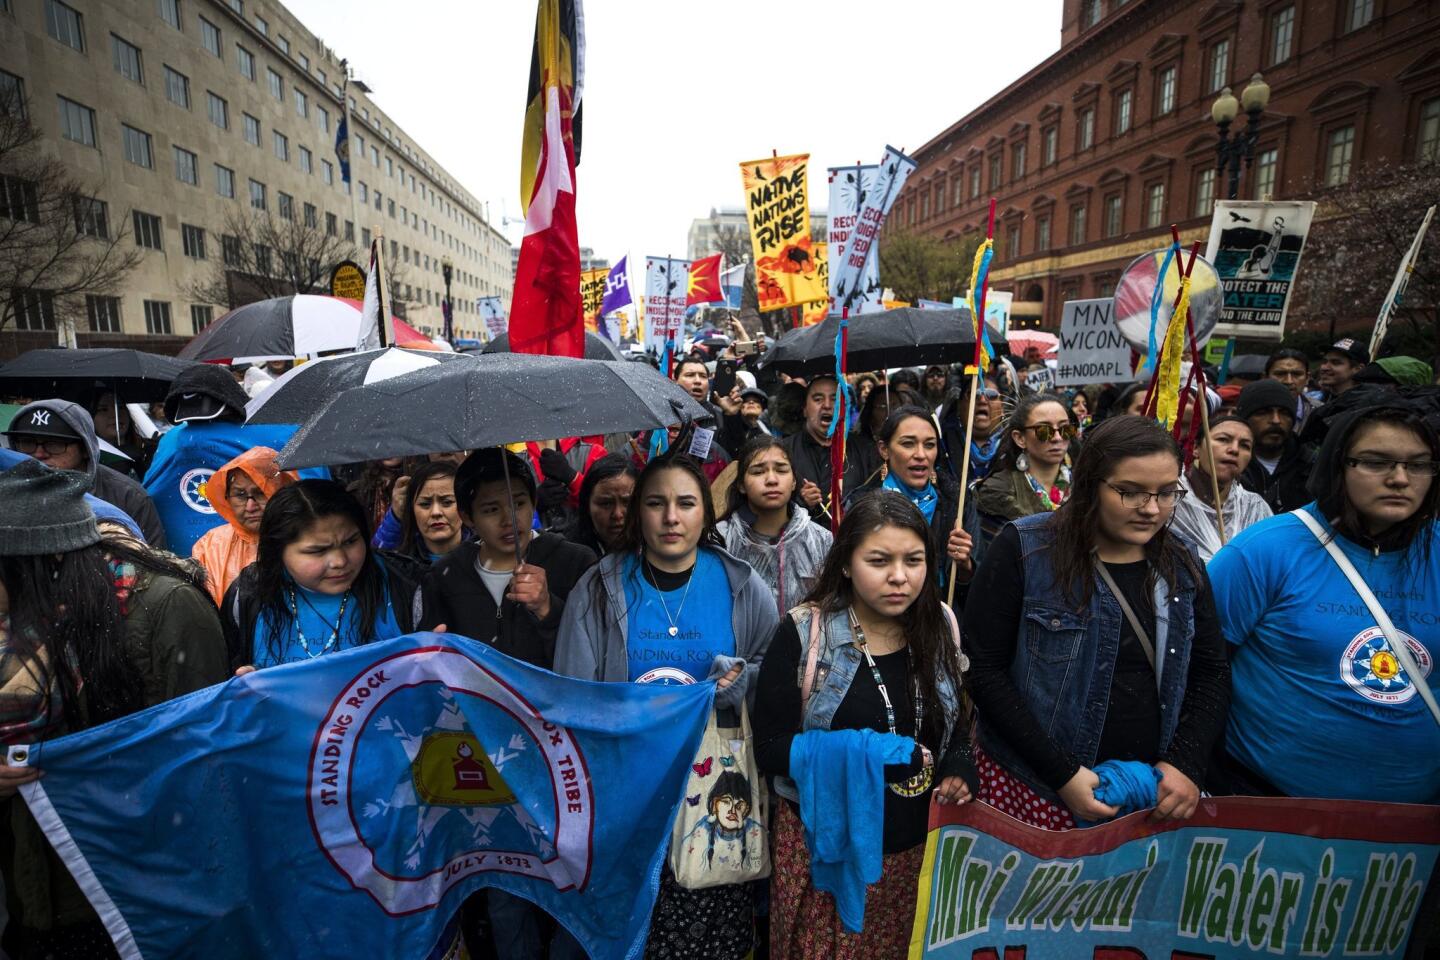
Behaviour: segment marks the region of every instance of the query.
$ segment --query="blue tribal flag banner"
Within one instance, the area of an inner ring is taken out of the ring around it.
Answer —
[[[351,183],[350,162],[350,149],[348,127],[348,114],[343,116],[337,126],[334,150],[340,168],[342,183]]]
[[[1158,824],[1144,811],[1089,829],[1054,832],[1026,825],[984,804],[932,806],[909,960],[1049,960],[1234,960],[1273,957],[1404,957],[1440,850],[1440,807],[1422,805],[1302,799],[1234,797],[1202,801],[1191,820]]]
[[[226,522],[211,505],[207,483],[216,470],[240,454],[260,445],[281,450],[299,428],[295,425],[241,424],[217,421],[191,421],[180,424],[163,434],[144,479],[144,484],[165,529],[169,549],[178,556],[188,557],[195,542],[209,530]],[[329,479],[329,470],[323,467],[298,470],[302,478]]]
[[[41,768],[45,776],[22,794],[30,809],[96,909],[125,960],[189,957],[421,957],[436,943],[465,897],[480,887],[496,887],[532,901],[563,923],[594,959],[640,956],[674,818],[713,703],[713,683],[670,686],[578,682],[506,657],[484,644],[448,634],[420,633],[257,672],[74,735],[10,750],[8,762]]]

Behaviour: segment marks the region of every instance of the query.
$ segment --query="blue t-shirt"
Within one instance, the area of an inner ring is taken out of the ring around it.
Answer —
[[[662,595],[642,569],[639,556],[626,557],[623,574],[628,612],[627,652],[630,681],[643,683],[686,684],[705,680],[715,656],[735,656],[730,586],[722,562],[711,550],[699,549],[686,596],[686,585]],[[670,636],[671,617],[677,632]]]
[[[353,594],[348,594],[338,635],[331,643],[332,632],[341,618],[342,596],[316,593],[289,582],[288,586],[293,589],[298,616],[288,619],[278,638],[279,657],[271,655],[270,633],[264,615],[257,618],[253,639],[253,664],[257,669],[306,660],[356,645],[361,632],[357,600]],[[395,617],[387,588],[383,607],[376,614],[374,641],[394,638],[402,634]],[[287,591],[285,602],[288,609],[290,596]],[[301,644],[300,631],[304,634],[305,642]]]
[[[1297,796],[1425,803],[1440,802],[1440,728],[1391,652],[1386,639],[1352,585],[1307,527],[1296,516],[1280,515],[1245,528],[1207,565],[1223,630],[1231,645],[1233,687],[1226,746],[1237,759],[1285,792]],[[1341,537],[1336,541],[1385,608],[1432,688],[1438,685],[1431,669],[1440,647],[1440,563],[1421,564],[1398,553],[1375,554]],[[1304,508],[1319,517],[1313,503]]]

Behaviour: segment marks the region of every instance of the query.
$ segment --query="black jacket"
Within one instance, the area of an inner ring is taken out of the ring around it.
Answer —
[[[824,525],[829,525],[830,520],[824,506],[830,495],[832,478],[831,457],[830,447],[816,442],[803,427],[799,431],[784,438],[781,443],[788,455],[796,478],[796,502],[800,503],[799,490],[805,480],[813,482],[820,488],[822,496],[821,502],[809,509],[812,519]]]
[[[131,478],[107,466],[96,464],[93,494],[117,507],[134,519],[144,535],[147,545],[154,549],[163,550],[168,546],[165,531],[152,500],[143,486]]]
[[[1307,489],[1307,481],[1316,458],[1315,448],[1304,446],[1292,435],[1287,437],[1285,447],[1274,473],[1270,475],[1259,461],[1258,451],[1239,478],[1241,485],[1246,489],[1261,495],[1275,514],[1285,513],[1305,505],[1314,499]]]
[[[597,561],[594,552],[552,533],[542,533],[533,540],[525,553],[525,563],[545,569],[550,595],[550,615],[541,621],[527,608],[505,598],[498,608],[477,570],[479,544],[466,542],[429,568],[422,581],[418,628],[427,630],[444,623],[449,632],[490,644],[503,653],[550,670],[553,664],[556,638],[566,599],[577,580]]]
[[[220,606],[220,617],[232,669],[253,663],[253,639],[260,606],[256,591],[256,569],[253,563],[243,570],[227,590]],[[397,625],[405,634],[416,629],[415,613],[420,574],[424,572],[424,565],[405,555],[388,551],[376,551],[383,561],[390,601]]]

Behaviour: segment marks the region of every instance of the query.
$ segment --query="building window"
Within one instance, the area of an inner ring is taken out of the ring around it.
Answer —
[[[1276,188],[1278,161],[1278,151],[1275,147],[1260,152],[1255,156],[1253,182],[1254,198],[1260,201],[1275,196]]]
[[[1325,185],[1332,186],[1343,184],[1350,180],[1355,134],[1355,128],[1349,125],[1330,131],[1327,140],[1325,176]]]
[[[322,175],[322,179],[325,184],[332,185],[334,181],[334,168],[332,163],[327,160],[321,160]]]
[[[76,196],[75,201],[76,228],[79,235],[109,240],[108,217],[108,207],[105,202],[95,198]]]
[[[277,208],[280,217],[288,221],[294,221],[293,204],[293,197],[283,192],[277,193]]]
[[[151,148],[151,138],[149,134],[126,125],[122,124],[122,137],[125,157],[128,162],[147,168],[153,168],[153,158]]]
[[[310,62],[308,57],[303,53],[297,53],[297,59],[302,69],[307,72],[310,70]],[[321,84],[324,85],[324,78],[323,71],[321,71]]]
[[[191,313],[192,333],[197,334],[203,331],[213,320],[213,307],[206,305],[191,305],[190,311]]]
[[[216,194],[223,198],[234,199],[235,195],[234,170],[215,163],[214,168]]]
[[[1000,154],[996,153],[989,158],[989,169],[988,184],[989,188],[992,193],[996,191],[1001,183],[1002,173],[1002,158]]]
[[[302,172],[308,174],[313,173],[313,156],[310,150],[304,147],[299,147],[299,165]]]
[[[1196,217],[1210,217],[1212,213],[1215,199],[1216,171],[1213,167],[1202,170],[1197,177],[1195,193],[1195,200],[1192,214]]]
[[[981,192],[981,171],[978,164],[970,170],[970,198],[975,199],[979,197]]]
[[[303,206],[303,222],[305,226],[312,229],[318,227],[318,213],[317,208],[312,204],[306,202]]]
[[[272,131],[272,146],[275,157],[283,162],[288,162],[289,156],[288,138],[278,131]]]
[[[928,190],[921,194],[919,202],[919,217],[921,222],[928,220],[930,211]]]
[[[297,115],[303,118],[308,118],[309,114],[308,99],[305,93],[301,90],[297,88],[292,88],[292,94]]]
[[[1374,0],[1348,0],[1346,18],[1346,32],[1357,30],[1369,24],[1374,16]]]
[[[1094,144],[1095,116],[1095,111],[1093,107],[1083,109],[1080,113],[1078,119],[1077,144],[1077,150],[1084,151],[1092,148]]]
[[[19,330],[39,331],[56,329],[54,313],[53,293],[47,290],[15,289],[12,293],[12,309],[15,319],[15,328]]]
[[[143,85],[143,74],[140,49],[114,34],[111,34],[112,57],[115,70],[126,78]]]
[[[159,0],[159,14],[162,20],[177,30],[183,30],[181,21],[180,6],[180,0]]]
[[[230,268],[239,268],[242,264],[241,244],[239,238],[231,235],[222,235],[222,256],[224,264]]]
[[[38,223],[40,218],[37,186],[33,181],[7,176],[0,176],[0,219]]]
[[[264,184],[252,179],[249,182],[250,201],[252,208],[263,211],[267,209],[266,192],[266,188]]]
[[[1417,159],[1424,161],[1432,161],[1440,159],[1440,96],[1424,102],[1422,106],[1417,142]]]
[[[285,55],[290,56],[290,45],[289,41],[286,37],[277,35],[276,40],[277,45]]]
[[[206,258],[205,243],[205,230],[197,226],[182,223],[182,247],[184,256],[202,260]]]
[[[63,138],[91,147],[96,146],[95,127],[95,115],[92,109],[63,97],[58,97],[61,131]]]
[[[1083,244],[1086,239],[1086,216],[1087,212],[1084,204],[1075,204],[1070,207],[1070,234],[1069,241],[1072,246]]]
[[[1012,179],[1018,180],[1024,177],[1026,173],[1027,161],[1027,145],[1024,141],[1015,145],[1012,150]]]
[[[1156,182],[1148,185],[1146,189],[1146,228],[1155,228],[1162,225],[1165,215],[1165,186],[1163,182]]]
[[[388,177],[394,178],[394,166],[392,157],[387,156],[385,159],[385,163]]]
[[[268,36],[268,22],[263,18],[257,15],[254,19],[254,24],[257,31],[264,36]]]
[[[210,120],[217,127],[228,130],[228,103],[212,91],[207,91],[207,113]]]
[[[1006,253],[1007,259],[1012,259],[1017,258],[1022,254],[1021,245],[1022,229],[1020,224],[1012,224],[1007,229],[1007,242]]]
[[[200,16],[200,29],[203,48],[216,57],[222,57],[222,37],[220,28],[205,18]]]
[[[387,210],[388,216],[392,219],[394,219],[396,215],[396,202],[392,199],[387,201]],[[926,197],[928,204],[928,196],[927,199]]]
[[[133,229],[137,246],[158,250],[163,250],[163,241],[162,222],[159,216],[138,211],[132,213]]]
[[[366,183],[360,180],[359,185],[359,193],[358,198],[360,203],[364,204],[368,204],[368,188]]]
[[[315,109],[318,127],[322,133],[328,134],[330,130],[329,114],[325,107],[318,104]]]
[[[937,216],[944,212],[945,202],[944,183],[936,183],[934,191],[934,209]],[[409,224],[409,215],[405,205],[400,205],[400,219],[402,224]]]
[[[1047,214],[1037,217],[1035,235],[1035,252],[1039,253],[1051,249],[1051,217]]]
[[[1229,39],[1223,39],[1213,44],[1209,51],[1208,68],[1207,76],[1209,88],[1207,92],[1217,92],[1228,85],[1230,44]]]
[[[254,54],[244,47],[237,43],[237,62],[239,71],[244,78],[253,82],[256,78],[256,66]]]
[[[255,244],[253,247],[255,266],[256,271],[263,276],[269,276],[271,273],[271,249],[268,245],[260,244]]]
[[[247,113],[242,115],[243,135],[246,142],[256,147],[260,147],[260,124],[258,118],[252,116]]]
[[[267,79],[269,91],[272,97],[277,101],[283,101],[283,80],[280,74],[271,68],[267,68]]]
[[[1104,201],[1104,237],[1111,238],[1117,236],[1122,230],[1122,200],[1119,194],[1113,194],[1106,197]]]
[[[958,170],[952,178],[953,190],[952,206],[958,208],[962,206],[964,199],[964,182],[962,177]]]
[[[93,295],[86,295],[86,309],[89,328],[92,332],[115,333],[122,332],[120,317],[120,302],[118,297]]]
[[[191,106],[189,78],[165,64],[164,73],[166,97],[173,103],[188,110]]]
[[[1133,88],[1119,92],[1115,100],[1114,127],[1114,133],[1117,137],[1130,131],[1132,121],[1133,101]]]
[[[23,79],[14,74],[0,69],[0,116],[8,116],[13,115],[23,119],[27,117],[27,105]]]
[[[59,0],[45,0],[46,29],[50,37],[78,51],[85,51],[84,41],[82,18],[79,12]]]
[[[1049,166],[1056,162],[1058,151],[1058,127],[1053,125],[1045,128],[1042,132],[1042,149],[1041,166]]]
[[[1096,25],[1101,18],[1101,0],[1082,0],[1081,11],[1081,29],[1087,29]]]
[[[1162,70],[1157,77],[1156,116],[1168,115],[1175,109],[1177,68],[1172,65]]]
[[[173,146],[176,180],[194,186],[198,186],[198,160],[196,154],[177,146]]]
[[[378,168],[380,165],[378,147],[372,145],[370,148],[371,161],[374,166]]]
[[[1282,63],[1291,57],[1293,44],[1295,23],[1295,8],[1292,4],[1281,9],[1271,17],[1270,26],[1269,64],[1273,66]]]
[[[374,208],[378,211],[383,211],[384,208],[382,192],[378,190],[373,190],[374,202]]]
[[[173,333],[172,327],[170,306],[169,302],[145,300],[143,304],[147,333],[168,335]]]
[[[338,228],[337,218],[335,214],[327,212],[325,215],[325,223],[326,235],[332,237],[337,236]]]

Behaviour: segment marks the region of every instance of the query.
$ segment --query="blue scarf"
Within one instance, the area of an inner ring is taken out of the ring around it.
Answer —
[[[938,494],[932,482],[927,482],[924,488],[916,490],[901,482],[894,473],[889,473],[881,486],[901,493],[920,510],[927,524],[932,523],[938,500]]]
[[[1002,431],[996,430],[987,440],[971,442],[971,467],[972,479],[981,479],[988,475],[991,464],[997,452]]]

